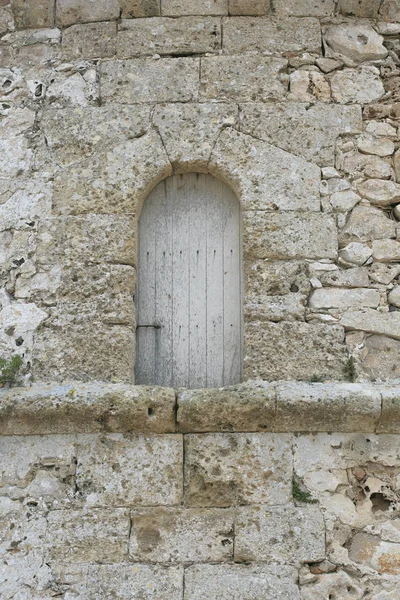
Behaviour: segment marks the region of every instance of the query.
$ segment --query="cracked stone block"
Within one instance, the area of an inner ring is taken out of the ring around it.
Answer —
[[[130,600],[135,596],[144,600],[181,600],[183,591],[183,566],[175,566],[153,565],[136,563],[132,565],[123,564],[111,565],[93,565],[89,566],[87,600],[98,600],[98,598],[110,598],[114,597],[120,600]]]
[[[55,163],[63,167],[97,153],[102,153],[107,146],[114,147],[119,145],[122,141],[142,136],[150,126],[150,108],[140,106],[130,107],[118,105],[111,105],[103,107],[67,108],[62,110],[44,109],[40,119],[40,127],[46,139],[47,152]]]
[[[79,24],[70,27],[64,30],[62,40],[62,51],[64,60],[73,60],[83,58],[107,58],[115,55],[116,51],[117,27],[115,22],[103,22],[99,23]]]
[[[172,168],[159,135],[152,131],[143,136],[132,140],[128,140],[95,156],[70,166],[56,175],[54,181],[53,210],[59,214],[73,214],[96,213],[136,215],[141,202],[145,199],[155,184],[172,174]],[[127,162],[136,167],[131,169],[126,168]]]
[[[307,103],[289,102],[291,103],[245,104],[241,105],[240,121],[241,131],[264,140],[298,156],[302,157],[321,166],[329,165],[333,166],[335,157],[334,148],[335,141],[339,135],[349,133],[360,133],[362,129],[362,117],[360,107],[356,106],[341,106],[318,103],[311,105]]]
[[[354,208],[345,226],[340,233],[339,238],[341,247],[345,246],[351,242],[368,242],[381,239],[390,238],[394,238],[396,234],[396,226],[395,222],[388,218],[385,213],[375,207],[360,205]]]
[[[317,166],[265,142],[243,134],[231,128],[222,131],[213,150],[209,163],[209,168],[218,176],[228,181],[241,199],[244,210],[274,210],[291,211],[298,210],[320,212],[320,197],[319,193],[320,177],[320,170]]]
[[[128,58],[136,56],[155,55],[179,55],[200,54],[218,51],[221,46],[221,27],[220,20],[212,17],[184,17],[178,18],[154,17],[150,19],[133,19],[123,20],[119,28],[117,40],[117,57],[122,58]]]
[[[208,162],[216,141],[223,128],[229,125],[234,125],[238,114],[238,110],[235,104],[220,103],[216,104],[210,103],[189,104],[175,103],[176,104],[156,105],[153,115],[153,122],[160,134],[173,168],[178,172],[187,171],[195,171],[206,172],[208,168]]]
[[[228,0],[161,0],[161,10],[163,16],[177,17],[185,15],[208,15],[212,16],[217,15],[224,15],[228,14]]]
[[[139,562],[145,557],[148,562],[184,563],[201,562],[219,562],[232,560],[233,554],[233,528],[234,516],[232,511],[224,509],[166,508],[159,507],[131,511],[132,528],[130,537],[129,552],[130,559]]]
[[[73,510],[62,510],[50,512],[47,518],[48,522],[46,535],[45,552],[46,560],[70,563],[87,563],[91,562],[104,563],[118,563],[127,559],[128,541],[130,524],[128,510],[121,508],[104,509],[79,511]]]
[[[217,100],[254,101],[281,100],[285,97],[288,86],[288,76],[286,72],[287,63],[286,59],[245,55],[243,56],[228,56],[206,57],[202,59],[201,78],[201,100]]]
[[[262,561],[273,561],[279,564],[292,564],[296,566],[309,562],[319,561],[325,559],[325,525],[321,511],[318,506],[302,507],[269,507],[261,505],[249,507],[238,507],[237,512],[237,519],[235,527],[235,562]]]
[[[77,467],[76,482],[82,498],[88,506],[116,506],[175,505],[180,503],[182,498],[182,439],[180,435],[147,437],[142,435],[125,436],[121,434],[112,434],[104,436],[93,436],[81,437],[77,446]]]
[[[381,0],[339,0],[338,8],[340,13],[346,16],[351,16],[365,18],[375,19],[378,17],[378,13],[381,2]]]
[[[289,19],[281,18],[275,21],[269,19],[241,18],[230,17],[223,20],[223,52],[229,54],[239,54],[251,51],[257,51],[267,53],[298,52],[315,52],[320,53],[321,47],[321,39],[320,26],[317,19]]]
[[[196,100],[199,83],[199,59],[191,57],[187,58],[166,58],[158,60],[141,58],[122,61],[104,61],[100,68],[100,79],[103,99],[106,103],[113,102],[124,104],[130,104],[154,102],[160,103],[165,102],[184,102]]]
[[[378,100],[386,93],[377,68],[373,66],[363,66],[360,71],[353,69],[347,68],[334,74],[331,80],[331,86],[333,99],[337,102],[343,104],[347,104],[351,103],[358,104],[365,104]]]
[[[267,434],[221,434],[189,435],[185,436],[185,493],[186,503],[192,506],[224,506],[262,503],[275,505],[288,503],[291,498],[292,475],[291,454],[291,436]]]
[[[301,600],[297,584],[297,572],[294,568],[286,566],[260,565],[225,565],[195,565],[185,569],[185,595],[188,600],[213,600],[217,598],[221,600],[261,600],[288,600]]]
[[[343,369],[348,357],[344,340],[344,330],[340,326],[322,323],[283,322],[273,323],[255,321],[245,325],[245,346],[244,367],[245,377],[253,379],[259,378],[269,381],[292,379],[299,380],[308,380],[316,375],[335,380],[343,380]]]

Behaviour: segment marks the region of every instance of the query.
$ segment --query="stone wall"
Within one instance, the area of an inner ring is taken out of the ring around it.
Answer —
[[[400,169],[399,132],[400,106],[400,8],[398,0],[318,0],[228,0],[85,0],[2,0],[0,8],[0,141],[1,311],[0,356],[21,355],[24,362],[19,383],[70,379],[132,382],[135,357],[135,316],[134,303],[137,219],[147,194],[163,177],[186,171],[208,172],[224,180],[236,192],[243,209],[244,277],[244,379],[346,379],[349,357],[354,358],[358,380],[399,378],[400,308],[400,246],[399,237]]]
[[[49,600],[57,597],[66,600],[284,600],[397,600],[400,575],[399,509],[400,505],[400,388],[386,384],[315,384],[254,382],[219,391],[183,391],[176,397],[174,390],[119,384],[37,385],[28,390],[3,391],[0,406],[0,596],[6,600]]]

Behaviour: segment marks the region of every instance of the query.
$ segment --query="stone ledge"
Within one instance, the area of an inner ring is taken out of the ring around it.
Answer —
[[[174,390],[166,388],[95,382],[89,383],[71,382],[67,384],[36,384],[29,388],[17,388],[1,391],[0,396],[0,435],[66,434],[71,433],[119,432],[162,433],[175,432],[175,410],[176,398]]]
[[[260,432],[355,432],[400,433],[400,382],[382,383],[309,383],[292,381],[266,382],[260,380],[248,382],[225,388],[175,391],[169,388],[96,382],[70,382],[63,384],[36,384],[28,388],[16,388],[0,391],[0,435],[33,435],[106,432],[145,433]]]

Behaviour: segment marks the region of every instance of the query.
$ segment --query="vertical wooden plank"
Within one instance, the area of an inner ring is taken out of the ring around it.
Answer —
[[[189,383],[192,388],[207,387],[207,338],[206,334],[207,314],[207,269],[206,246],[207,218],[207,197],[209,186],[209,176],[202,174],[185,174],[186,186],[186,199],[189,210],[189,305],[190,314],[189,323]]]
[[[174,387],[189,387],[189,270],[189,205],[185,196],[187,192],[183,176],[179,175],[166,179],[167,196],[171,198],[173,215],[172,258],[173,299],[172,320],[172,333],[173,337],[172,344],[172,379]]]
[[[157,234],[154,214],[157,210],[158,198],[165,196],[165,186],[157,186],[149,196],[144,204],[139,223],[138,275],[138,281],[136,298],[137,308],[137,351],[135,371],[135,382],[141,384],[154,384],[156,380],[155,367],[156,335],[158,331],[153,328],[141,326],[155,323],[156,313],[156,265],[155,246]]]
[[[169,386],[173,385],[172,373],[173,353],[172,342],[173,338],[172,325],[173,295],[172,262],[173,209],[173,202],[167,191],[166,180],[158,185],[163,187],[164,193],[157,197],[157,203],[153,215],[156,231],[155,249],[156,257],[156,276],[157,280],[156,291],[156,322],[160,325],[160,329],[156,331],[155,340],[156,344],[155,355],[155,384]]]
[[[207,387],[218,387],[222,385],[223,379],[224,347],[223,334],[224,330],[223,315],[224,295],[223,280],[223,223],[219,200],[223,183],[213,178],[209,180],[209,192],[207,196],[207,235],[206,239],[207,251]]]
[[[241,381],[242,337],[242,326],[241,261],[241,217],[238,202],[232,191],[225,185],[221,190],[221,210],[224,216],[224,228],[223,232],[224,238],[224,266],[223,270],[224,302],[223,310],[224,316],[224,348],[223,385],[232,385]]]

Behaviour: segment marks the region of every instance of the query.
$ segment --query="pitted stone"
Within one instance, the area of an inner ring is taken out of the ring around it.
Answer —
[[[120,13],[120,9],[118,0],[85,0],[85,3],[78,0],[57,0],[56,11],[56,21],[58,25],[66,26],[78,23],[113,20],[118,18]]]
[[[228,0],[162,0],[161,4],[162,16],[178,17],[186,15],[226,15],[228,12]],[[148,15],[140,15],[144,17]]]

